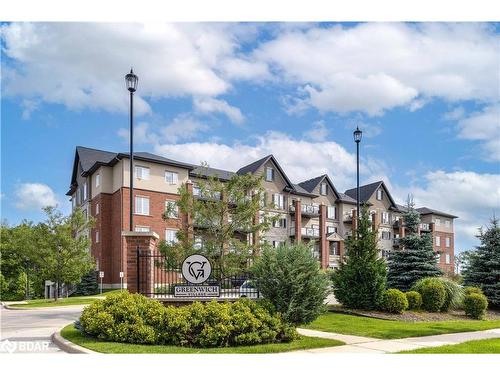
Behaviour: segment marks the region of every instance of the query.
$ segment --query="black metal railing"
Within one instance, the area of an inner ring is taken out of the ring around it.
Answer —
[[[236,299],[241,297],[254,298],[259,298],[260,295],[252,279],[250,271],[239,271],[231,272],[222,270],[217,262],[211,262],[212,270],[211,275],[206,281],[201,284],[193,284],[186,281],[182,275],[182,264],[172,260],[157,251],[147,250],[137,250],[137,283],[136,287],[138,292],[148,297],[159,299],[172,299],[195,300],[203,299],[203,297],[194,297],[176,296],[175,291],[175,287],[192,286],[218,286],[218,299]]]

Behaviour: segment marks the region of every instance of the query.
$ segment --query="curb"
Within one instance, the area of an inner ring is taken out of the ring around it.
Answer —
[[[4,309],[14,310],[18,310],[16,311],[23,310],[29,311],[38,310],[47,310],[57,308],[67,308],[79,306],[83,306],[84,307],[89,305],[90,304],[85,304],[65,305],[60,306],[34,307],[21,307],[11,306],[7,304],[3,304]]]
[[[91,350],[80,346],[62,337],[59,332],[56,332],[51,335],[51,341],[64,352],[74,354],[101,354]]]

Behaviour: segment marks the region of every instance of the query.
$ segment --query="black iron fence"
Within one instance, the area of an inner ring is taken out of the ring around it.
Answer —
[[[224,271],[217,262],[211,262],[212,271],[210,276],[207,280],[200,284],[194,284],[187,281],[182,274],[182,265],[168,258],[164,255],[156,251],[137,249],[137,283],[136,287],[138,292],[149,297],[159,299],[178,299],[193,300],[210,298],[229,299],[234,299],[242,297],[253,298],[260,298],[259,293],[249,271],[235,271],[237,272]]]

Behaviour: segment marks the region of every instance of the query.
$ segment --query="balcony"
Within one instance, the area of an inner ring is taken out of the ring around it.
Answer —
[[[194,186],[193,189],[193,195],[196,199],[208,201],[219,201],[221,198],[221,193],[219,192],[204,191],[204,192],[198,187]]]
[[[421,233],[422,232],[431,232],[431,227],[429,223],[420,223],[419,225]]]
[[[352,213],[348,213],[343,216],[343,222],[346,223],[351,223],[353,218],[353,217]]]
[[[311,217],[319,217],[319,206],[315,205],[303,204],[301,204],[301,214],[302,216]],[[294,214],[295,212],[295,205],[290,205],[289,209],[290,213]]]
[[[310,228],[304,227],[302,228],[301,229],[301,237],[304,238],[312,238],[310,239],[319,238],[320,236],[320,230],[317,228]],[[290,229],[290,236],[295,236],[295,229],[296,228],[292,227]]]

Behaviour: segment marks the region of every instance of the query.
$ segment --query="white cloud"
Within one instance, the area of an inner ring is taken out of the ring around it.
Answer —
[[[229,105],[226,101],[208,97],[203,98],[194,98],[194,107],[196,111],[203,113],[221,113],[227,116],[233,123],[240,124],[244,122],[245,118],[241,112],[239,108]]]
[[[22,183],[17,188],[15,193],[16,199],[15,205],[18,209],[25,210],[37,210],[47,206],[57,206],[58,201],[54,192],[48,185],[40,183]]]
[[[500,205],[500,174],[483,174],[469,171],[447,172],[439,170],[426,173],[423,185],[398,186],[394,187],[394,194],[402,201],[408,193],[412,193],[417,206],[425,206],[453,214],[459,217],[455,222],[455,229],[457,245],[455,251],[467,249],[477,243],[475,237],[478,227],[488,224],[490,218],[496,212],[497,216]]]
[[[196,23],[156,24],[70,23],[12,23],[1,27],[4,54],[15,62],[3,70],[3,91],[9,95],[41,99],[46,102],[62,104],[71,109],[103,109],[109,111],[127,111],[128,97],[125,87],[124,76],[132,65],[139,78],[136,100],[138,114],[151,111],[150,107],[142,98],[146,96],[151,98],[178,96],[218,96],[231,88],[231,81],[224,75],[243,77],[250,79],[255,75],[265,74],[265,64],[250,68],[251,62],[234,56],[240,45],[239,38],[243,39],[251,28],[238,24]]]
[[[382,23],[366,23],[354,26],[311,27],[300,29],[284,30],[274,39],[260,45],[254,53],[255,59],[268,63],[272,72],[286,83],[298,86],[299,92],[303,94],[297,102],[302,110],[307,104],[323,111],[345,112],[358,111],[378,116],[386,110],[400,106],[408,106],[410,110],[419,109],[429,98],[438,97],[448,101],[475,100],[490,102],[498,99],[497,77],[499,60],[498,49],[498,37],[488,24],[464,24],[424,23],[420,24]]]
[[[329,133],[329,129],[325,126],[325,122],[322,120],[313,123],[313,125],[310,130],[307,131],[303,133],[305,137],[306,138],[311,140],[320,142],[325,140]]]

